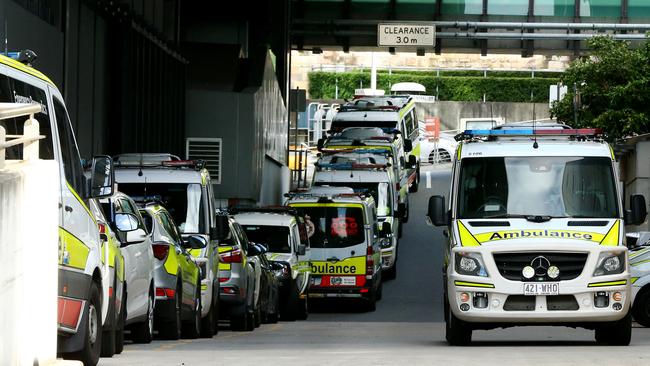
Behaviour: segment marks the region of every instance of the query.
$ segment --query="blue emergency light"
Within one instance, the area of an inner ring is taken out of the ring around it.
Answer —
[[[459,141],[466,139],[478,138],[503,137],[524,137],[529,136],[533,137],[542,136],[554,136],[577,137],[591,137],[600,136],[603,134],[602,129],[587,129],[543,128],[508,129],[472,130],[466,130],[454,138]]]

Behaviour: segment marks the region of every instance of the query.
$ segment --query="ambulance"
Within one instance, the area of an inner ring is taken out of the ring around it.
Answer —
[[[409,165],[407,169],[408,185],[410,192],[417,192],[420,180],[420,125],[415,103],[408,95],[395,95],[393,96],[386,96],[364,97],[356,99],[342,106],[334,117],[331,124],[330,133],[338,133],[349,127],[375,127],[383,129],[387,133],[399,133],[404,140],[404,151],[408,154],[406,161]]]
[[[491,130],[469,130],[456,136],[460,141],[453,163],[449,202],[442,196],[432,196],[429,201],[427,220],[435,226],[448,226],[448,242],[444,244],[444,302],[447,342],[452,345],[465,345],[471,342],[472,330],[525,325],[561,325],[594,329],[597,343],[628,346],[631,338],[631,300],[630,273],[624,229],[626,225],[637,225],[646,219],[646,207],[643,195],[630,196],[630,210],[624,211],[613,151],[598,130],[574,129],[558,124],[531,125],[504,125]]]
[[[375,200],[377,212],[377,221],[380,228],[379,235],[383,276],[386,280],[396,278],[397,271],[398,242],[402,224],[401,220],[405,211],[405,204],[399,202],[399,193],[396,188],[400,185],[396,180],[391,164],[390,157],[385,154],[385,150],[381,150],[377,153],[359,152],[341,152],[324,155],[317,161],[313,179],[313,186],[324,186],[349,187],[359,193],[368,192]]]
[[[406,161],[405,146],[409,144],[402,138],[401,134],[387,133],[381,128],[375,127],[348,127],[326,139],[318,140],[318,151],[323,155],[344,153],[355,154],[368,154],[383,155],[387,157],[390,165],[392,180],[398,201],[402,208],[399,215],[401,223],[407,223],[409,218],[409,188],[410,170],[417,167],[417,162],[412,155]],[[398,225],[400,238],[402,227]],[[330,169],[337,165],[329,165]]]
[[[308,293],[309,298],[349,298],[362,300],[367,310],[373,312],[376,308],[376,301],[381,298],[382,291],[381,254],[376,223],[376,211],[374,199],[369,195],[357,193],[351,188],[322,186],[324,187],[314,187],[308,191],[287,193],[287,205],[292,207],[305,216],[310,244],[310,263],[311,281]]]
[[[650,327],[650,232],[640,232],[636,233],[628,233],[627,238],[627,244],[630,249],[630,264],[632,291],[632,314],[635,321],[645,327]]]
[[[86,365],[96,365],[102,349],[104,325],[112,325],[118,308],[110,305],[115,301],[113,284],[121,269],[114,273],[110,266],[116,254],[115,248],[108,248],[96,216],[89,207],[93,199],[111,196],[113,189],[113,160],[107,156],[98,156],[92,159],[90,178],[84,175],[77,143],[62,95],[58,89],[48,77],[28,65],[15,59],[0,55],[0,101],[3,111],[0,121],[3,136],[11,139],[8,144],[0,144],[1,163],[20,163],[24,157],[20,141],[27,143],[38,139],[37,159],[57,161],[60,172],[60,182],[49,182],[58,186],[59,233],[58,254],[58,314],[57,351],[60,356],[81,361]],[[31,60],[35,55],[30,50],[14,54],[17,59]],[[26,130],[38,128],[37,138],[24,137]],[[114,346],[109,349],[105,354],[109,355],[115,351]]]

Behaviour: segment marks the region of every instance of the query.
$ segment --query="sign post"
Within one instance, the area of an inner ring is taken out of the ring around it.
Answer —
[[[378,28],[377,37],[378,47],[411,47],[422,48],[435,46],[435,25],[428,23],[408,23],[404,24],[394,23],[382,23],[378,24]]]

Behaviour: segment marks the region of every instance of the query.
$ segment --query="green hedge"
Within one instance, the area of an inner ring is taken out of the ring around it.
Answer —
[[[439,95],[439,99],[445,101],[482,101],[485,92],[487,101],[504,102],[531,102],[531,93],[533,93],[535,102],[547,102],[549,97],[549,85],[558,83],[557,79],[549,78],[491,77],[486,78],[473,76],[443,76],[439,77],[412,73],[394,73],[390,76],[386,73],[377,73],[377,88],[389,91],[391,85],[400,82],[416,82],[425,86],[429,95]],[[339,98],[349,99],[353,97],[354,90],[363,87],[367,89],[370,85],[370,72],[354,72],[341,73],[329,72],[309,72],[309,96],[313,99],[330,99],[335,97],[335,88],[338,79]]]

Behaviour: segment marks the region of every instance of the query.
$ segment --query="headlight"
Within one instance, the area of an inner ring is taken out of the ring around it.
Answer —
[[[601,253],[598,259],[597,265],[593,275],[598,276],[616,274],[622,273],[625,269],[625,252],[623,251],[619,253],[607,252]]]
[[[475,276],[488,277],[488,275],[480,253],[457,252],[455,255],[455,269],[458,274],[465,275],[471,275]]]
[[[386,238],[381,238],[379,239],[379,243],[381,248],[387,248],[391,247],[392,243],[392,242],[391,238],[385,237]]]

